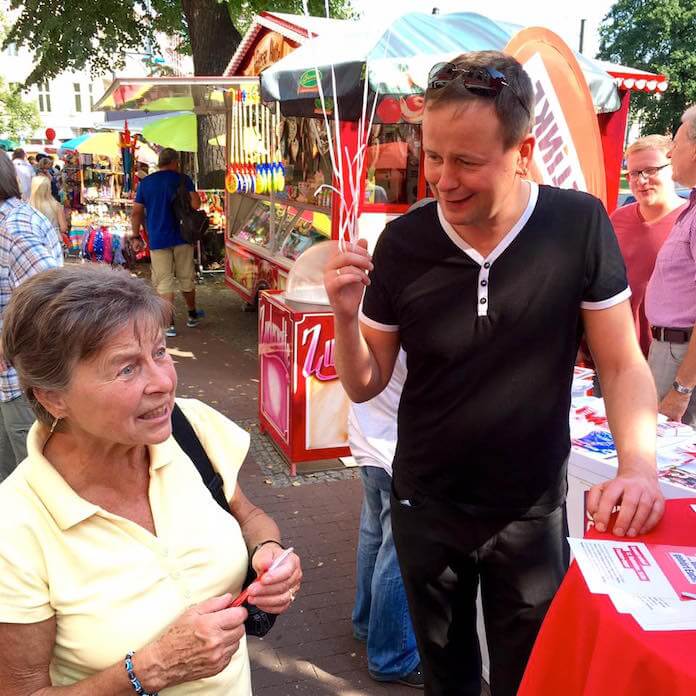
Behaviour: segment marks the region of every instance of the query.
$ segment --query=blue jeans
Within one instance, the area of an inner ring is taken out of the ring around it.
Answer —
[[[367,642],[368,670],[374,678],[385,681],[405,676],[416,668],[420,660],[392,534],[390,502],[391,478],[382,468],[371,466],[361,466],[360,471],[364,490],[357,555],[357,593],[352,617],[354,636]]]

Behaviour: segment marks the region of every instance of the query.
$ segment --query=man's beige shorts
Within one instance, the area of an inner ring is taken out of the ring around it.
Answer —
[[[151,262],[151,283],[159,295],[172,294],[176,291],[176,283],[178,279],[179,289],[183,292],[191,292],[194,288],[194,275],[193,246],[189,244],[181,244],[170,248],[150,250]]]

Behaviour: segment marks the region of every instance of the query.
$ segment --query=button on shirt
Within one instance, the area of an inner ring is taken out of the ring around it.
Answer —
[[[17,198],[12,198],[0,203],[0,331],[2,327],[2,318],[13,291],[22,282],[42,271],[62,266],[63,258],[60,242],[52,224],[45,216]],[[0,359],[0,401],[6,402],[21,396],[21,391],[16,371]]]
[[[654,270],[646,291],[645,306],[646,315],[651,325],[655,326],[677,328],[692,328],[696,323],[696,188],[691,193],[688,206],[677,220],[672,230],[658,253]]]
[[[138,650],[161,635],[188,607],[227,592],[238,594],[246,574],[248,554],[238,522],[215,502],[194,465],[171,436],[166,442],[149,447],[150,463],[149,498],[157,535],[133,522],[108,511],[80,497],[42,454],[48,430],[35,422],[28,436],[28,456],[0,486],[0,622],[29,624],[55,617],[57,630],[50,670],[51,685],[68,686],[121,661],[129,650]],[[239,469],[249,446],[249,435],[214,409],[196,400],[178,399],[178,403],[194,428],[214,467],[223,478],[226,498],[233,497]],[[162,693],[171,696],[251,696],[247,647],[244,640],[224,671],[212,677],[167,688]]]

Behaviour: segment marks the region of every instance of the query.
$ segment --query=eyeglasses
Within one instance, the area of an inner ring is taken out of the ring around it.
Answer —
[[[647,179],[654,177],[658,174],[659,171],[669,166],[672,163],[667,163],[658,167],[648,167],[641,170],[633,170],[628,172],[627,176],[629,180],[640,180],[641,177],[645,177]]]
[[[477,95],[495,98],[500,94],[504,87],[508,87],[517,99],[527,114],[531,117],[530,110],[516,91],[506,80],[503,73],[493,68],[466,68],[459,64],[444,62],[433,66],[428,75],[428,88],[434,90],[441,89],[455,81],[468,91]]]

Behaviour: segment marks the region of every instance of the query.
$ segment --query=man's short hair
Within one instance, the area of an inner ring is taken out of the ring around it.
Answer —
[[[171,148],[165,148],[159,153],[158,160],[158,167],[162,168],[170,165],[176,162],[179,162],[179,153],[175,149]]]
[[[15,160],[20,159],[24,159],[26,155],[25,151],[21,148],[16,148],[13,152],[12,159]]]
[[[462,69],[482,69],[491,68],[502,73],[507,84],[494,99],[468,91],[458,79],[454,79],[443,87],[436,89],[428,87],[425,96],[426,108],[436,108],[447,105],[475,100],[488,100],[494,103],[496,113],[500,122],[503,135],[503,143],[506,149],[519,143],[531,131],[534,99],[534,94],[530,78],[516,59],[498,51],[476,51],[462,54],[450,62]]]
[[[681,122],[687,125],[687,135],[692,142],[696,143],[696,104],[688,108],[681,117]]]
[[[638,152],[648,150],[656,150],[661,151],[666,154],[670,149],[672,145],[672,139],[668,136],[657,134],[651,134],[649,135],[640,137],[626,148],[625,155],[627,157]]]

